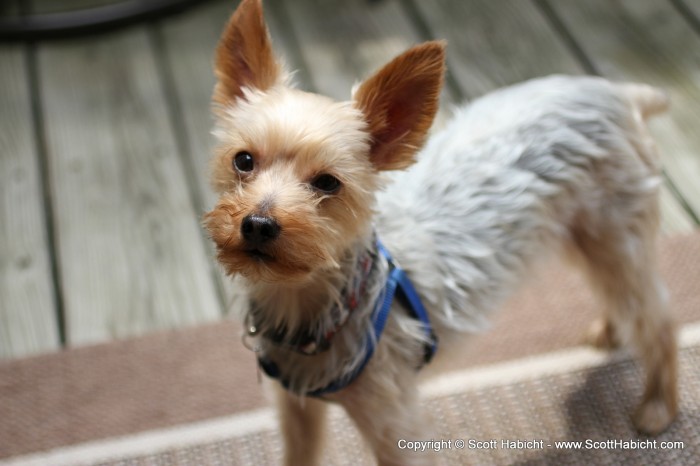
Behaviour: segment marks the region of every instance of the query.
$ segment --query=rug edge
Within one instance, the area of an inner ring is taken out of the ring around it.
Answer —
[[[278,425],[274,408],[260,408],[254,410],[223,417],[132,434],[120,437],[93,441],[0,460],[0,466],[73,466],[160,453],[175,448],[180,448],[219,441],[269,429],[274,429]],[[434,398],[451,395],[460,391],[478,389],[523,381],[529,379],[612,364],[628,357],[623,351],[610,354],[582,346],[491,365],[467,368],[432,378],[421,384],[421,396],[428,398]],[[679,348],[700,345],[700,321],[684,325],[680,330]],[[332,407],[331,416],[342,416],[342,408]]]

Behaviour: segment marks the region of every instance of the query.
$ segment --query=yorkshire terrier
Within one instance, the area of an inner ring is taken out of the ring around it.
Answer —
[[[430,359],[439,339],[442,353],[447,353],[450,335],[471,330],[514,289],[534,262],[554,250],[573,253],[602,299],[603,313],[589,337],[597,347],[634,346],[646,371],[646,387],[634,419],[637,429],[654,435],[667,427],[678,411],[676,333],[668,313],[666,291],[659,277],[655,249],[659,215],[660,162],[644,120],[667,107],[665,93],[642,84],[616,84],[600,78],[556,76],[534,80],[489,94],[456,111],[453,120],[423,146],[437,110],[445,66],[445,43],[437,41],[419,44],[397,57],[353,89],[350,101],[342,102],[294,88],[287,73],[273,54],[260,0],[243,0],[228,22],[216,51],[215,70],[218,79],[213,97],[218,145],[212,164],[213,187],[221,197],[203,222],[217,248],[219,263],[243,284],[249,300],[243,315],[246,342],[255,350],[262,370],[279,381],[279,402],[287,465],[318,463],[325,401],[339,402],[357,425],[382,466],[431,463],[425,456],[398,449],[397,439],[431,439],[418,399],[417,370]]]

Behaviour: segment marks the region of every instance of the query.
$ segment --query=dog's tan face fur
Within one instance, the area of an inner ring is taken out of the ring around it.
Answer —
[[[207,217],[207,225],[219,249],[219,258],[229,273],[241,273],[255,280],[276,281],[304,279],[315,270],[336,266],[336,259],[367,226],[371,213],[372,192],[362,188],[377,185],[377,175],[368,158],[369,146],[360,113],[349,105],[336,103],[324,98],[279,86],[266,92],[249,92],[246,99],[222,115],[219,130],[221,143],[214,160],[214,187],[221,196],[218,205]],[[242,220],[250,215],[267,216],[279,225],[280,233],[278,238],[263,245],[257,256],[241,233]],[[253,170],[246,172],[235,169],[234,160],[242,151],[252,155]],[[337,191],[326,192],[313,186],[324,176],[336,178],[341,183]],[[307,116],[300,121],[299,115]]]
[[[205,225],[217,246],[219,260],[229,274],[242,274],[254,281],[298,283],[312,279],[315,272],[337,268],[344,253],[371,229],[371,217],[380,171],[405,168],[413,163],[415,150],[422,144],[436,112],[444,67],[444,44],[434,42],[415,47],[397,58],[359,86],[351,102],[339,102],[290,87],[285,74],[273,56],[259,0],[249,0],[242,3],[227,26],[217,51],[216,70],[218,80],[214,100],[218,119],[216,133],[220,142],[213,161],[213,185],[220,198],[214,210],[205,216]],[[265,241],[252,241],[245,229],[268,228]],[[258,222],[252,227],[251,218]]]

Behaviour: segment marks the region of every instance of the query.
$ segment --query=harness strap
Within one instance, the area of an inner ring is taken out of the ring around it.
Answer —
[[[393,300],[396,295],[402,298],[412,316],[420,321],[429,337],[429,343],[426,343],[424,351],[424,363],[429,363],[437,349],[437,338],[432,329],[427,312],[421,301],[419,296],[412,283],[406,274],[395,262],[387,250],[379,240],[377,240],[378,249],[388,262],[390,269],[382,297],[376,304],[372,314],[372,329],[365,337],[365,355],[361,363],[351,372],[321,388],[307,393],[306,396],[317,397],[336,392],[344,388],[354,381],[363,371],[373,354],[386,325]],[[263,371],[271,378],[279,379],[281,384],[289,390],[289,381],[281,378],[279,367],[271,360],[259,355],[258,362]]]
[[[388,280],[387,289],[392,284],[392,291],[389,300],[389,307],[394,296],[395,292],[400,292],[399,297],[404,299],[405,308],[411,313],[411,315],[422,323],[425,331],[429,337],[429,343],[426,343],[424,351],[424,364],[429,363],[432,359],[437,350],[437,337],[433,331],[428,314],[413,284],[408,276],[402,268],[398,266],[382,243],[378,239],[377,243],[379,251],[387,260],[391,268]]]

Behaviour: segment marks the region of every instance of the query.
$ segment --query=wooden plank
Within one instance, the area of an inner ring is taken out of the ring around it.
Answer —
[[[664,88],[669,92],[672,102],[671,113],[653,120],[651,126],[663,157],[666,173],[694,214],[695,218],[700,217],[700,135],[697,128],[700,123],[700,76],[697,72],[697,65],[700,60],[700,37],[670,3],[651,0],[620,0],[613,2],[606,0],[591,0],[584,2],[576,0],[564,0],[551,2],[551,8],[559,15],[581,47],[602,74],[617,80],[630,80],[646,82]]]
[[[150,41],[145,28],[137,27],[114,34],[46,44],[38,50],[53,200],[55,205],[61,277],[64,289],[68,344],[74,345],[139,334],[147,331],[218,319],[221,312],[199,229],[199,220],[192,205],[183,168],[175,145]]]
[[[468,2],[457,0],[439,0],[432,2],[414,2],[434,36],[448,38],[448,59],[458,84],[464,94],[475,97],[501,87],[533,78],[556,73],[573,74],[584,74],[584,67],[567,48],[540,10],[531,2],[472,0]],[[685,232],[692,229],[692,220],[665,185],[662,189],[662,230],[666,233]]]
[[[279,0],[270,0],[265,4],[288,15],[290,24],[299,43],[301,54],[308,68],[313,90],[339,100],[349,100],[352,86],[368,76],[397,55],[414,45],[428,39],[420,34],[398,0],[386,0],[379,2],[356,1],[330,2],[323,0],[309,0],[297,2],[283,2]],[[455,96],[445,87],[442,96],[442,105],[433,128],[440,128],[449,117],[448,104],[456,101]]]
[[[16,357],[59,348],[60,344],[46,225],[44,217],[44,204],[38,152],[33,131],[28,73],[22,46],[7,45],[0,47],[0,124],[0,357]]]
[[[681,10],[690,13],[693,17],[689,19],[694,22],[699,26],[700,26],[700,8],[700,0],[669,0],[674,4]]]
[[[184,152],[189,180],[194,190],[196,214],[199,218],[216,203],[216,199],[209,183],[209,162],[215,142],[211,132],[214,122],[211,114],[210,103],[215,80],[213,72],[213,53],[219,36],[228,18],[236,6],[232,1],[226,0],[214,3],[160,23],[154,31],[157,46],[156,53],[161,55],[161,71],[168,93],[168,100],[181,147]],[[234,291],[232,283],[215,260],[215,252],[212,242],[207,240],[207,255],[223,300],[224,315],[229,311]]]
[[[567,49],[541,13],[531,2],[503,0],[438,0],[430,2],[414,2],[433,34],[448,39],[448,58],[452,71],[464,93],[473,98],[501,87],[536,77],[555,73],[584,74],[584,70]]]
[[[697,225],[684,207],[680,203],[676,196],[670,190],[667,184],[661,185],[660,198],[661,222],[661,232],[663,235],[682,234],[692,232],[697,226]]]
[[[209,175],[208,164],[215,141],[211,133],[214,121],[210,109],[211,97],[215,82],[213,71],[213,55],[216,44],[227,19],[237,5],[232,1],[223,1],[211,4],[182,16],[173,18],[160,24],[158,30],[161,45],[173,88],[174,95],[172,99],[182,110],[179,115],[186,137],[186,152],[196,179],[196,184],[200,197],[199,214],[213,206],[215,199],[212,191],[209,187]]]

